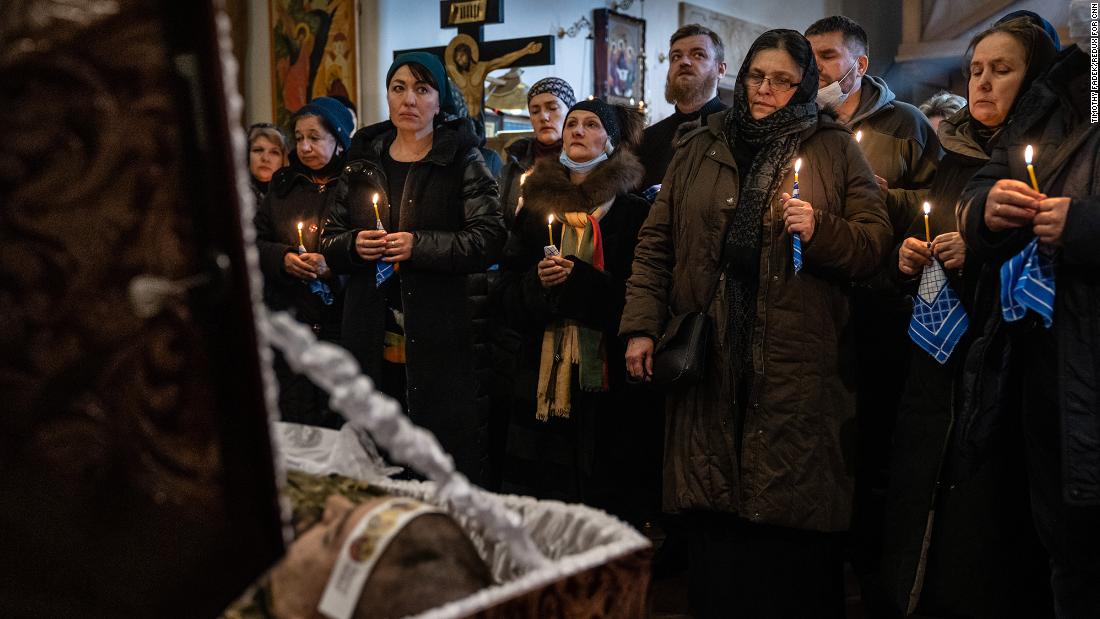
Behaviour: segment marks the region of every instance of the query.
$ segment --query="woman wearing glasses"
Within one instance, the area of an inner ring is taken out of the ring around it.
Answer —
[[[663,507],[689,516],[692,609],[701,617],[804,617],[843,616],[842,562],[835,533],[849,528],[853,485],[851,455],[854,402],[846,282],[871,275],[881,262],[891,237],[887,215],[871,171],[850,133],[815,105],[818,72],[808,40],[793,30],[771,30],[754,41],[739,72],[733,108],[712,115],[680,141],[662,189],[641,232],[619,333],[628,339],[627,366],[634,378],[651,378],[654,346],[673,316],[705,310],[714,324],[702,380],[668,394]],[[794,271],[792,235],[800,234],[802,269]],[[793,198],[794,162],[801,162],[799,196]]]

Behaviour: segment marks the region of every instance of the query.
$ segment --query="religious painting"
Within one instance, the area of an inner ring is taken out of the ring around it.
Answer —
[[[719,96],[727,105],[732,104],[732,98],[736,85],[736,75],[752,43],[762,34],[772,28],[681,1],[679,26],[693,23],[705,25],[719,35],[725,47],[725,57],[727,65],[727,75],[719,82]]]
[[[595,96],[604,98],[607,102],[633,106],[644,99],[645,61],[645,21],[605,9],[594,10],[595,41]]]
[[[357,106],[359,98],[358,86],[357,37],[357,0],[269,0],[271,17],[273,110],[274,122],[285,129],[292,114],[312,99],[323,96],[343,96]]]

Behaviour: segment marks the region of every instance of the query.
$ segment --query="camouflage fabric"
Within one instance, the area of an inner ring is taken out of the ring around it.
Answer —
[[[338,494],[357,504],[385,494],[381,489],[372,487],[366,482],[334,474],[323,476],[312,475],[295,471],[288,471],[286,483],[281,493],[288,498],[292,506],[291,522],[296,538],[322,519],[326,500],[330,495]],[[220,619],[273,619],[270,609],[270,592],[267,574],[263,574],[241,599],[224,611]]]

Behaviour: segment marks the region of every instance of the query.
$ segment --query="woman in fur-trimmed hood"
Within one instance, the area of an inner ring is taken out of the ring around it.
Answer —
[[[509,324],[524,336],[508,439],[508,461],[505,484],[507,490],[599,506],[631,521],[642,517],[639,493],[627,496],[619,487],[623,478],[640,478],[643,472],[631,463],[625,450],[639,451],[639,446],[624,436],[642,425],[638,416],[645,399],[636,386],[626,384],[623,343],[616,336],[639,230],[648,213],[648,202],[629,193],[644,172],[632,149],[639,141],[643,120],[638,112],[591,99],[574,105],[566,116],[561,157],[541,160],[526,181],[514,234],[506,253],[503,298]]]

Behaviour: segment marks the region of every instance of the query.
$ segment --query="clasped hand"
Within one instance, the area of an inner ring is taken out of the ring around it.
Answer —
[[[375,261],[379,260],[392,263],[402,262],[411,258],[414,241],[414,236],[408,232],[402,232],[388,233],[383,230],[362,230],[356,235],[355,248],[358,255],[365,261]]]
[[[995,183],[988,193],[984,211],[984,222],[991,231],[997,232],[1024,227],[1030,225],[1034,234],[1041,243],[1057,246],[1061,244],[1066,219],[1071,199],[1067,197],[1052,198],[1036,191],[1026,183],[1012,179],[1001,179]]]
[[[913,237],[906,238],[901,245],[899,252],[899,270],[904,274],[911,277],[918,276],[924,267],[931,265],[933,256],[941,261],[946,269],[957,269],[962,268],[965,262],[966,247],[959,232],[946,232],[935,237],[930,246],[926,241]]]
[[[571,273],[574,263],[571,261],[561,256],[550,256],[540,261],[537,266],[538,270],[538,275],[541,285],[546,288],[556,286],[564,283]]]

